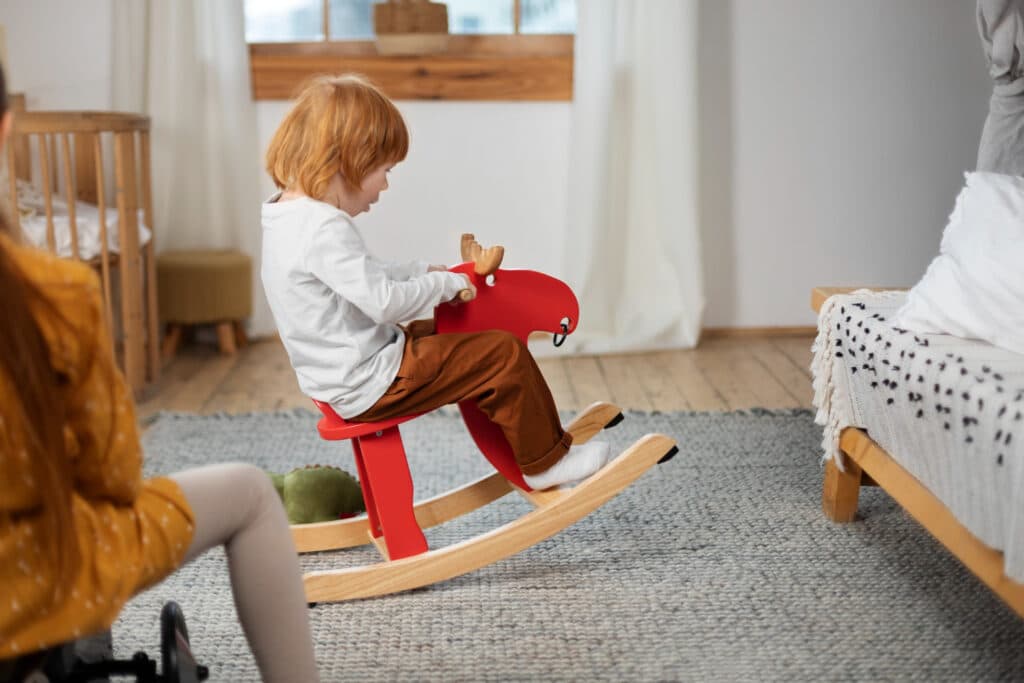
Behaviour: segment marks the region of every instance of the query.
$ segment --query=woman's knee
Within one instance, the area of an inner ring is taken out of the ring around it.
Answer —
[[[232,468],[231,477],[233,482],[237,485],[238,489],[244,491],[247,502],[251,505],[253,514],[263,510],[269,505],[280,506],[280,499],[269,475],[262,469],[254,465],[246,463],[232,463],[228,466]]]
[[[278,496],[269,475],[257,466],[246,463],[222,463],[184,471],[174,476],[197,514],[217,511],[218,516],[225,514],[228,508],[241,518],[252,517],[269,504],[278,502]]]

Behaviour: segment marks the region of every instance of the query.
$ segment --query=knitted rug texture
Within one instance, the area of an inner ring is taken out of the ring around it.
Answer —
[[[624,423],[599,435],[619,452],[646,432],[663,432],[678,440],[680,452],[674,459],[649,471],[617,497],[565,531],[509,559],[443,583],[398,595],[311,608],[310,618],[323,681],[436,681],[973,680],[1024,679],[1024,624],[878,488],[863,489],[857,522],[835,525],[821,513],[821,431],[808,411],[754,411],[721,413],[627,413]],[[147,476],[214,462],[247,461],[278,473],[310,463],[333,463],[355,473],[350,445],[319,440],[314,413],[300,412],[232,416],[159,415],[146,432]],[[236,617],[223,551],[213,550],[128,604],[113,629],[114,653],[121,658],[141,649],[159,657],[159,611],[170,598],[182,605],[197,659],[210,667],[213,681],[256,681],[258,673]],[[437,411],[401,427],[419,499],[434,495],[490,472],[454,411]],[[498,527],[532,509],[522,498],[511,494],[482,509],[426,533],[434,548]],[[377,560],[376,551],[366,547],[301,556],[304,570],[351,566]]]

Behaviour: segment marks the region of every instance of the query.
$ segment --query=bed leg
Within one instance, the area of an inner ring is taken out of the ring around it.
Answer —
[[[828,460],[825,465],[822,505],[824,512],[833,522],[844,523],[853,521],[856,515],[860,485],[862,476],[862,469],[850,458],[841,454],[845,471],[841,471],[837,466],[834,460]]]

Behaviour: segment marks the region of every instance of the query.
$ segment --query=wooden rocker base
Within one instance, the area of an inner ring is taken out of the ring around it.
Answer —
[[[418,503],[414,507],[415,519],[422,529],[436,526],[468,513],[492,502],[512,491],[514,487],[498,471],[463,486]],[[299,553],[347,548],[364,545],[372,541],[368,518],[365,514],[349,519],[291,526],[294,544]],[[574,443],[585,443],[601,430],[615,426],[623,419],[617,406],[604,402],[597,402],[588,407],[565,428],[574,436]],[[530,495],[540,495],[544,492],[534,492]]]
[[[340,601],[378,596],[425,586],[464,574],[515,554],[567,528],[615,496],[652,466],[669,458],[677,451],[674,440],[664,435],[652,434],[643,437],[584,482],[570,489],[526,492],[511,484],[498,472],[415,505],[414,514],[421,528],[428,528],[456,518],[481,507],[515,490],[536,506],[534,510],[499,528],[461,542],[389,562],[383,544],[375,542],[386,561],[366,566],[307,573],[304,577],[307,601]],[[297,549],[301,552],[351,547],[378,540],[371,537],[367,516],[352,519],[294,526],[292,530]],[[585,442],[602,429],[612,426],[622,419],[620,410],[610,403],[594,403],[567,427],[577,444]]]

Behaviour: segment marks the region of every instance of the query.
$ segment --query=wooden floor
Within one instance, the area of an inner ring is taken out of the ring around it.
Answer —
[[[575,411],[597,400],[611,401],[626,409],[649,410],[728,410],[755,407],[776,408],[811,407],[811,382],[809,373],[811,336],[788,336],[724,337],[705,339],[697,349],[634,354],[542,359],[538,361],[560,408]],[[146,391],[139,403],[139,415],[143,420],[161,409],[200,413],[268,411],[298,407],[313,408],[309,400],[299,390],[283,347],[277,339],[251,344],[233,356],[221,356],[212,347],[196,344],[184,347],[165,368],[160,382]]]

